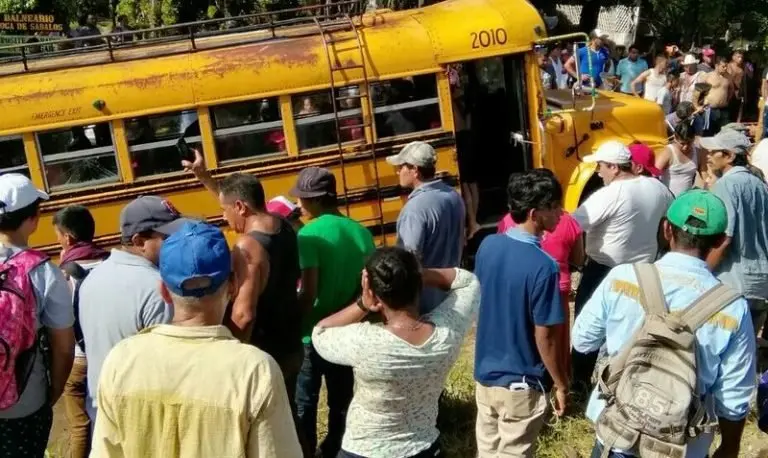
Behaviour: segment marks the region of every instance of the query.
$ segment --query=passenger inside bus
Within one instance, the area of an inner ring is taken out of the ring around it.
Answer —
[[[525,131],[526,127],[524,64],[522,55],[481,59],[462,63],[455,94],[460,94],[465,125],[456,125],[457,131],[470,131],[460,136],[472,138],[463,142],[471,142],[470,154],[459,154],[460,178],[464,184],[476,181],[477,195],[470,190],[470,195],[475,201],[478,227],[491,227],[507,210],[505,190],[507,179],[511,173],[521,171],[531,167],[530,152],[525,144],[514,144],[510,141],[511,133]],[[472,253],[472,243],[467,249]]]

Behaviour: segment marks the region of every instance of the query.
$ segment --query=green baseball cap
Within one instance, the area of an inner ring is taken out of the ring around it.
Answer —
[[[717,235],[722,234],[726,231],[728,220],[727,210],[721,199],[709,191],[694,189],[686,192],[678,196],[669,207],[667,213],[667,218],[670,223],[693,235]],[[688,224],[690,217],[702,222],[703,226],[695,227]]]

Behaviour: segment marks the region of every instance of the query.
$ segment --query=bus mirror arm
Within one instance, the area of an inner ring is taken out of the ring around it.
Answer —
[[[582,137],[576,144],[569,147],[566,150],[565,156],[568,158],[578,151],[579,147],[584,143],[590,138],[589,134],[585,133]]]

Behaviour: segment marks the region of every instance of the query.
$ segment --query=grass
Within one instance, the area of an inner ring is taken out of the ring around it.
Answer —
[[[476,409],[475,405],[473,371],[474,351],[474,335],[470,335],[466,340],[456,363],[449,374],[446,384],[446,392],[440,408],[439,428],[442,434],[441,439],[446,458],[473,458],[476,452],[475,437],[475,421]],[[571,448],[579,453],[582,458],[589,458],[594,440],[594,434],[590,423],[583,417],[584,405],[576,404],[570,409],[575,415],[557,420],[551,420],[538,439],[538,447],[537,458],[563,458],[567,449]],[[741,458],[768,458],[768,436],[758,430],[755,415],[750,415],[742,442]],[[55,414],[54,428],[47,458],[69,458],[62,409],[58,405]],[[318,416],[318,435],[322,438],[326,432],[327,407],[322,396]]]

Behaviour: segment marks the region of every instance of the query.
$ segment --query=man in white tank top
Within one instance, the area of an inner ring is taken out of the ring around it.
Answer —
[[[586,234],[586,252],[589,258],[582,272],[582,277],[575,300],[576,316],[610,269],[620,264],[655,260],[658,249],[657,235],[662,218],[673,199],[672,193],[657,179],[634,174],[629,149],[620,142],[611,140],[601,144],[593,155],[583,157],[584,162],[597,164],[599,176],[603,179],[605,186],[597,190],[582,203],[573,215]],[[576,389],[587,390],[597,354],[586,355],[573,352],[574,381]]]

